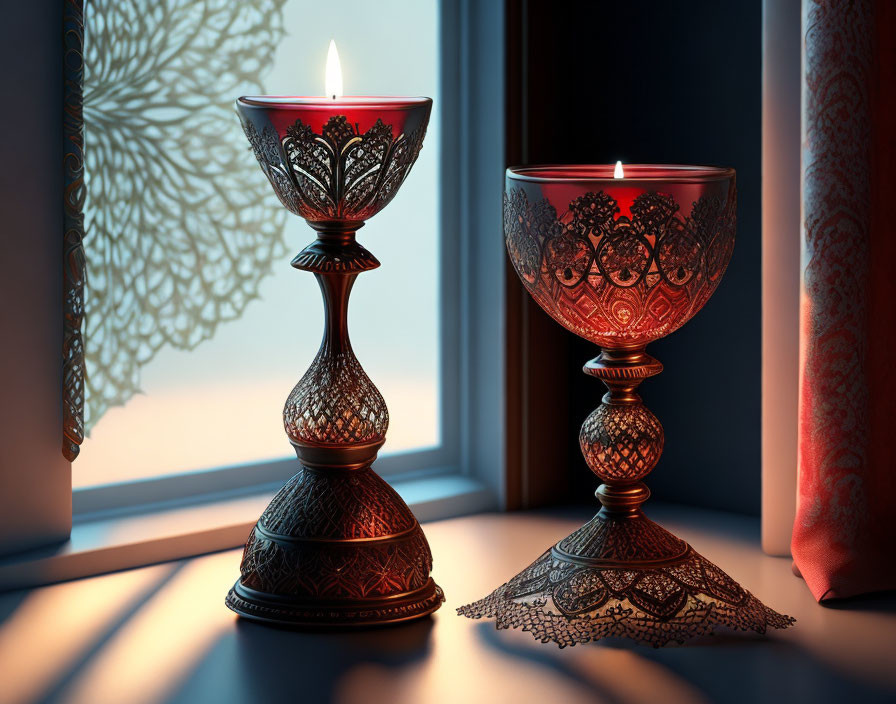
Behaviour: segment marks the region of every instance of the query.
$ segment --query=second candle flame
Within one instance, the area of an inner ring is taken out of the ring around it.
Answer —
[[[325,78],[325,94],[329,97],[334,100],[342,97],[343,91],[342,72],[338,52],[334,40],[331,40],[329,45],[326,63]]]
[[[620,179],[624,178],[624,172],[623,167],[621,161],[617,161],[615,167],[613,175],[614,179]]]

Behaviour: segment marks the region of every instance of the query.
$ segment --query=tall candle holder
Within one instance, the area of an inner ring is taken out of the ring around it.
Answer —
[[[700,310],[718,286],[733,251],[735,231],[735,177],[733,169],[673,166],[626,166],[624,174],[610,166],[548,166],[507,169],[504,200],[504,232],[508,254],[525,288],[545,311],[572,332],[599,345],[602,353],[585,365],[584,372],[601,380],[607,389],[600,406],[584,421],[579,442],[589,468],[604,482],[595,493],[603,507],[591,521],[544,552],[534,563],[483,599],[457,609],[471,618],[494,617],[498,628],[521,627],[540,640],[566,646],[607,637],[625,637],[656,646],[712,632],[718,626],[761,632],[789,626],[794,620],[771,610],[681,539],[649,520],[640,508],[650,494],[643,480],[659,461],[664,441],[663,428],[636,392],[642,381],[663,371],[660,363],[645,352],[645,345],[676,330]]]
[[[242,125],[260,165],[284,207],[307,220],[318,237],[292,260],[294,268],[314,273],[321,288],[325,309],[325,331],[317,356],[287,399],[283,414],[286,432],[302,466],[298,473],[279,491],[252,530],[243,554],[240,577],[227,596],[226,605],[241,616],[258,621],[301,626],[363,626],[420,618],[438,609],[445,597],[430,576],[433,558],[420,525],[401,497],[371,468],[389,425],[385,401],[354,355],[347,329],[348,298],[357,275],[380,266],[376,258],[355,240],[355,232],[394,197],[421,149],[433,101],[427,98],[317,98],[243,97],[236,102]]]

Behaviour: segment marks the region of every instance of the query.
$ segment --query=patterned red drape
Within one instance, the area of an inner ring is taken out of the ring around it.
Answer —
[[[896,3],[889,0],[805,0],[804,5],[805,57],[803,187],[804,217],[798,503],[792,546],[794,561],[817,600],[843,597],[896,587],[896,344],[896,120]]]

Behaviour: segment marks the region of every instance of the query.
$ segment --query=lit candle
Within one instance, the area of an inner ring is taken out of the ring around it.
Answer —
[[[331,39],[328,50],[325,73],[325,95],[330,96],[334,101],[343,96],[343,84],[341,67],[338,52],[334,40]]]
[[[613,175],[614,179],[620,179],[624,178],[624,172],[623,167],[621,161],[617,161],[615,166]],[[338,62],[338,56],[337,59]]]
[[[293,212],[313,222],[343,221],[357,223],[370,217],[394,195],[398,185],[395,174],[405,172],[416,157],[428,122],[432,101],[427,97],[344,96],[340,61],[335,42],[331,39],[328,48],[324,80],[325,92],[323,96],[245,96],[238,99],[237,108],[249,139],[263,157],[261,165],[283,203]]]

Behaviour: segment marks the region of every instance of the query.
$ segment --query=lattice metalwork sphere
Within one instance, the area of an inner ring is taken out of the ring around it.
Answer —
[[[616,405],[602,404],[588,416],[581,429],[579,439],[582,452],[591,471],[605,482],[623,483],[639,481],[655,467],[661,455],[664,442],[663,428],[656,416],[643,405]]]

